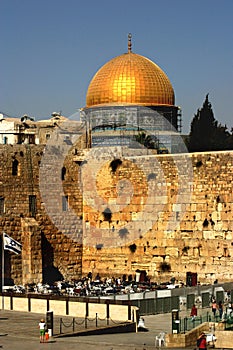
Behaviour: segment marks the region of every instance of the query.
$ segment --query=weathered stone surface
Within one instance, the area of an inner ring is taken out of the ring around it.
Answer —
[[[23,254],[18,256],[6,251],[6,262],[5,267],[6,277],[11,277],[15,283],[41,281],[51,268],[63,277],[68,279],[81,277],[91,271],[93,275],[110,276],[135,275],[136,269],[145,270],[151,280],[162,281],[172,277],[185,281],[187,272],[197,272],[199,282],[207,282],[232,280],[233,273],[229,268],[233,263],[233,184],[233,152],[218,152],[181,155],[156,155],[128,157],[123,158],[117,148],[113,153],[88,159],[88,149],[82,156],[82,163],[78,157],[78,149],[59,147],[50,148],[48,160],[43,164],[45,151],[42,146],[30,145],[1,145],[0,150],[0,196],[5,204],[0,216],[1,229],[23,244]],[[18,159],[18,175],[12,175],[12,163],[13,159]],[[121,161],[115,169],[111,169],[111,163],[118,155]],[[32,209],[29,196],[35,196],[36,206],[34,213]],[[192,162],[191,170],[187,165]]]
[[[163,171],[163,176],[159,175],[159,181],[153,185],[155,196],[149,196],[149,203],[153,206],[150,209],[146,208],[146,213],[140,214],[145,208],[140,207],[132,213],[131,219],[136,221],[138,226],[142,227],[139,238],[135,240],[136,249],[133,255],[134,265],[132,262],[127,264],[127,274],[134,274],[139,265],[144,267],[150,278],[157,280],[157,278],[166,280],[168,274],[159,270],[159,264],[164,261],[169,261],[170,267],[170,275],[185,281],[187,271],[197,272],[200,282],[212,282],[216,279],[221,280],[229,279],[233,277],[227,266],[222,263],[226,255],[230,265],[233,260],[231,256],[232,252],[232,182],[228,180],[232,177],[233,152],[214,152],[188,155],[192,158],[193,170],[192,181],[188,180],[182,189],[182,199],[177,202],[177,195],[179,188],[179,179],[175,167],[174,156],[160,156],[159,161]],[[151,165],[151,157],[140,159],[143,164],[142,168],[145,173],[158,173],[155,169],[158,163]],[[117,274],[126,267],[117,259],[115,250],[112,266],[107,267]],[[99,196],[104,191],[105,179],[110,175],[106,166],[103,174],[103,181],[99,177],[98,192]],[[117,228],[126,226],[127,222],[120,212],[117,225],[112,216],[111,225]],[[94,246],[91,255],[86,254],[86,249],[84,245],[83,258],[83,272],[87,272],[86,263],[95,253]],[[129,259],[129,253],[127,247],[131,243],[122,240],[121,255],[124,251],[125,257],[122,261]],[[102,250],[101,259],[112,254],[112,247]],[[170,221],[174,223],[180,221],[174,230],[168,229]],[[106,275],[104,267],[98,265],[97,270],[101,275]],[[191,186],[193,190],[191,198],[186,191]],[[84,217],[89,210],[84,204]],[[118,260],[117,267],[113,267],[115,260]],[[128,209],[130,214],[130,208],[127,204],[124,211]],[[148,224],[141,225],[140,219]],[[219,266],[213,268],[213,262]],[[170,196],[166,195],[169,187]],[[226,247],[221,246],[224,240]],[[150,250],[147,246],[156,248]],[[138,248],[143,246],[143,251]],[[114,176],[118,176],[117,170]],[[197,168],[194,164],[199,164]],[[165,239],[169,237],[169,242]]]

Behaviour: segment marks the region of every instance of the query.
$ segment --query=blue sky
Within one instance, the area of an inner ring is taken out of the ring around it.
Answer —
[[[183,122],[183,132],[189,132],[191,120],[199,107],[200,109],[208,92],[215,118],[221,123],[233,128],[233,29],[233,0],[149,0],[139,1],[121,0],[115,1],[97,0],[82,1],[76,0],[0,0],[0,21],[1,25],[0,36],[1,47],[0,70],[1,83],[0,92],[0,111],[18,117],[27,114],[34,116],[36,120],[50,116],[53,111],[62,111],[62,115],[69,116],[85,105],[86,92],[91,79],[98,69],[110,59],[127,51],[127,34],[132,33],[132,51],[149,58],[161,67],[168,76],[174,88],[176,99],[176,104],[182,108]]]

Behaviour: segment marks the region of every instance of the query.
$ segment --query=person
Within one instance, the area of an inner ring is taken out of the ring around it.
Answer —
[[[40,342],[44,342],[45,340],[45,334],[46,324],[44,319],[42,318],[39,323],[40,335]]]
[[[197,339],[197,346],[199,350],[207,350],[207,345],[206,336],[204,332],[203,331]]]
[[[222,301],[219,301],[218,305],[218,309],[219,315],[220,320],[222,320],[223,314],[223,306]]]
[[[217,304],[215,300],[213,300],[212,305],[212,310],[214,317],[216,316]]]
[[[190,315],[192,317],[192,321],[194,321],[197,315],[197,306],[196,308],[195,303],[192,307]]]
[[[138,328],[145,328],[144,318],[140,317],[139,316]]]
[[[145,322],[143,317],[140,316],[139,319],[137,328],[139,332],[142,331],[147,332],[148,330],[145,326]]]

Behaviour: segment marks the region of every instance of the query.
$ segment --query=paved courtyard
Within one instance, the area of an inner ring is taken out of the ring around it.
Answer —
[[[48,343],[39,343],[39,334],[38,323],[41,317],[46,317],[42,314],[0,310],[0,347],[6,350],[38,350],[42,349],[53,350],[69,350],[73,349],[86,350],[125,350],[129,349],[138,350],[148,350],[155,349],[155,336],[159,334],[162,331],[169,333],[171,333],[171,314],[163,314],[147,316],[144,316],[145,324],[149,332],[128,333],[112,334],[84,336],[66,337],[61,338],[51,337]],[[59,329],[59,317],[54,317],[55,334]],[[66,321],[68,322],[70,318],[66,317]]]
[[[0,310],[0,344],[4,349],[15,350],[36,350],[45,349],[43,348],[62,350],[77,348],[81,350],[104,349],[102,350],[135,349],[139,350],[144,349],[155,349],[155,336],[161,331],[169,332],[171,328],[171,315],[169,314],[152,316],[145,316],[145,325],[149,331],[147,332],[113,334],[100,335],[84,336],[66,337],[60,338],[52,337],[47,344],[39,344],[39,334],[38,323],[41,317],[45,317],[45,315],[41,314],[11,311],[6,311]],[[59,317],[54,317],[55,333],[57,333],[59,329]],[[70,320],[66,317],[67,322]]]

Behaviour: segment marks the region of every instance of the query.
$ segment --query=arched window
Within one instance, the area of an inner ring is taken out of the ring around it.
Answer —
[[[61,171],[61,178],[62,182],[64,179],[65,181],[66,169],[64,166]]]
[[[17,174],[18,176],[18,165],[19,163],[15,158],[12,163],[12,175],[16,176]]]

